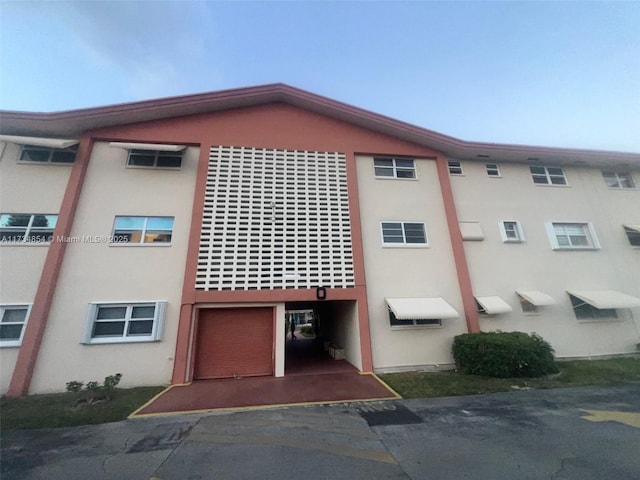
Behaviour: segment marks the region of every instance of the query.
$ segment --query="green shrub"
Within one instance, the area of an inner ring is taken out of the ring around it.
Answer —
[[[558,367],[555,362],[553,349],[546,341],[536,334],[528,334],[520,332],[483,332],[455,336],[452,351],[457,366],[463,373],[501,378],[522,377],[536,377],[559,372]]]

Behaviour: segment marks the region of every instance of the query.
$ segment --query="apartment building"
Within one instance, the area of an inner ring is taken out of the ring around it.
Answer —
[[[277,84],[57,113],[0,112],[0,357],[1,391],[10,395],[62,391],[67,381],[97,379],[120,371],[124,386],[176,384],[202,379],[258,375],[285,376],[285,329],[288,312],[311,311],[321,337],[343,348],[346,359],[363,372],[450,367],[452,337],[468,331],[492,330],[537,332],[551,342],[560,357],[585,357],[633,352],[640,337],[640,154],[474,143],[452,138],[285,85]]]

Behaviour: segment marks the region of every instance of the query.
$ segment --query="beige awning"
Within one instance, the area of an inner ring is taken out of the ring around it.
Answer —
[[[474,297],[485,313],[490,314],[496,314],[507,313],[512,311],[512,307],[505,302],[504,300],[497,296],[476,296]]]
[[[640,233],[640,225],[631,225],[625,224],[624,227],[635,231],[639,233]]]
[[[163,151],[176,152],[184,150],[187,146],[183,145],[156,144],[141,143],[110,142],[108,147],[113,147],[127,149],[147,150],[156,151]]]
[[[640,307],[640,298],[614,291],[606,290],[600,291],[568,291],[569,294],[599,309],[606,309],[629,308]]]
[[[434,298],[387,298],[385,299],[390,309],[398,320],[426,319],[435,319],[458,318],[458,312],[452,307],[442,298],[438,297]]]
[[[553,305],[557,303],[552,297],[545,293],[538,291],[533,290],[529,290],[525,291],[520,290],[515,292],[525,300],[535,306],[542,306]]]
[[[21,145],[30,145],[62,149],[70,147],[79,143],[79,140],[73,139],[46,138],[38,137],[17,136],[7,135],[0,135],[0,141],[13,143]]]
[[[481,226],[479,222],[459,222],[459,227],[461,234],[463,240],[474,241],[480,241],[484,240],[484,234]]]

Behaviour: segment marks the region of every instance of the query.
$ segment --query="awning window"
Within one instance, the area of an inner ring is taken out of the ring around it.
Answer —
[[[552,297],[544,293],[539,291],[531,290],[523,291],[521,290],[516,292],[519,296],[528,302],[535,306],[544,306],[553,305],[557,303]]]
[[[38,137],[17,136],[7,135],[0,135],[0,141],[8,142],[20,145],[29,145],[52,148],[65,149],[79,143],[79,140],[73,139],[46,138]]]
[[[480,312],[492,315],[495,314],[499,314],[511,312],[512,310],[511,306],[507,304],[504,300],[497,296],[476,296],[475,299],[478,305]]]
[[[386,301],[390,310],[398,320],[440,319],[454,318],[458,318],[458,312],[442,298],[438,297],[434,298],[387,298]]]
[[[569,294],[598,309],[607,309],[630,308],[640,307],[640,298],[614,291],[608,290],[604,290],[600,291],[568,291]]]
[[[183,145],[157,144],[141,143],[110,142],[108,147],[121,148],[131,150],[140,150],[157,151],[174,152],[178,152],[183,151],[187,147]]]
[[[632,246],[640,246],[640,225],[623,225],[624,229],[629,241]]]

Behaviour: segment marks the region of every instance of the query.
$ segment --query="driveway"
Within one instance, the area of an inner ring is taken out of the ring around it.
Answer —
[[[620,386],[521,391],[475,396],[307,406],[225,413],[144,418],[97,426],[2,433],[1,476],[3,480],[20,479],[144,479],[174,480],[217,479],[563,479],[640,479],[640,382]]]

